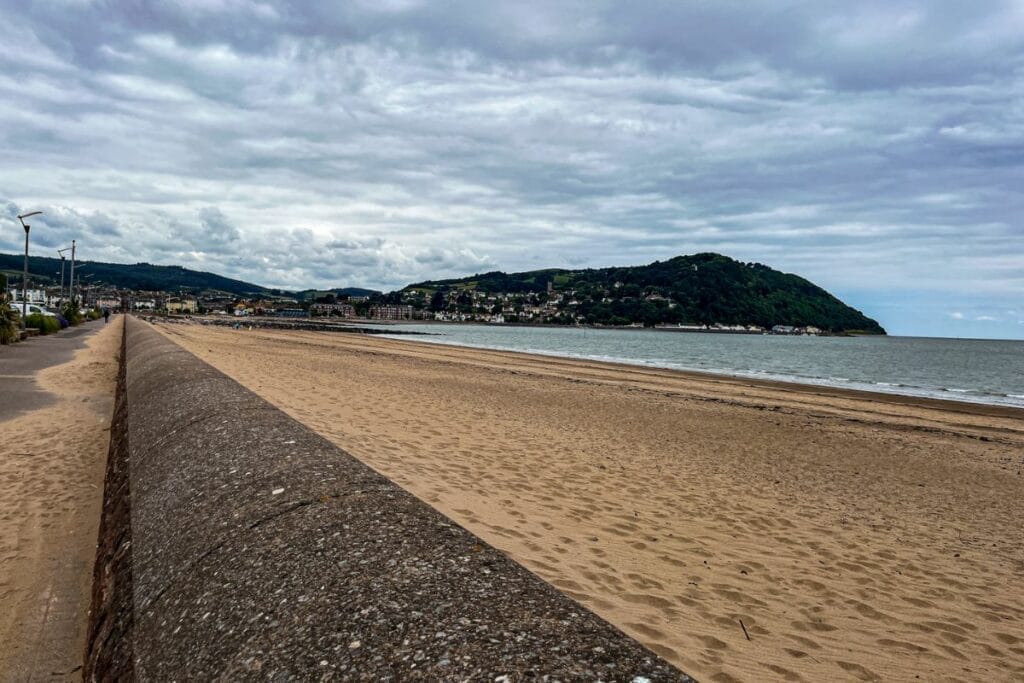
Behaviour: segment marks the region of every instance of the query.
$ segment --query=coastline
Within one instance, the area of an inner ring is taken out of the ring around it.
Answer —
[[[206,328],[196,325],[162,325],[159,330],[497,547],[699,679],[729,680],[859,678],[1008,678],[1024,675],[1024,589],[1017,580],[1024,567],[1024,541],[1018,533],[1024,517],[1024,423],[1018,410],[731,378],[590,361],[393,340],[374,336]]]
[[[677,373],[681,376],[710,381],[718,380],[785,391],[805,392],[825,396],[857,398],[883,403],[892,403],[896,405],[908,405],[975,414],[1024,419],[1024,408],[1010,405],[925,396],[877,389],[861,389],[828,384],[777,378],[760,377],[723,370],[715,371],[661,366],[642,362],[631,362],[625,359],[605,360],[588,357],[537,351],[530,352],[498,347],[487,347],[451,342],[434,342],[405,338],[395,341],[406,341],[434,346],[443,346],[511,354],[528,357],[554,358],[615,368],[646,369],[657,372]],[[385,333],[381,333],[382,338],[394,338]]]
[[[1012,415],[1014,411],[1024,411],[1024,395],[1009,393],[1000,394],[974,390],[919,386],[903,382],[886,382],[793,374],[783,371],[745,371],[726,368],[694,368],[672,362],[566,353],[544,349],[518,349],[503,345],[441,340],[446,334],[397,329],[401,327],[477,327],[497,329],[591,330],[601,332],[650,332],[679,331],[653,328],[622,328],[528,324],[499,324],[468,322],[359,320],[359,325],[347,320],[335,321],[327,318],[295,320],[263,317],[235,319],[196,317],[196,323],[230,327],[241,320],[242,325],[265,329],[282,329],[378,335],[389,338],[432,337],[418,340],[429,344],[513,353],[661,370],[712,378],[729,378],[743,382],[803,390],[809,387],[811,391],[868,396],[880,401],[892,401],[903,398],[926,405],[935,402],[937,407],[951,403],[950,409],[971,409],[963,406],[985,406],[995,408],[994,414]],[[797,338],[801,335],[776,335],[733,332],[681,330],[701,336],[718,335],[748,337]],[[865,337],[884,336],[888,339],[942,339],[937,338],[897,337],[885,335],[815,335],[830,339],[842,337],[850,339]],[[1012,342],[1016,340],[965,340],[984,342]],[[181,317],[178,321],[194,320]]]

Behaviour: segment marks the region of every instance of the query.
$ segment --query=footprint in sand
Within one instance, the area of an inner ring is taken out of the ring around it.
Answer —
[[[866,681],[876,681],[881,679],[877,674],[863,666],[858,664],[842,661],[837,661],[836,664],[846,672],[859,680]]]

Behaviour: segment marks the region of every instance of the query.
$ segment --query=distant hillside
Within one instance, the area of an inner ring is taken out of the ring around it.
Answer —
[[[336,297],[370,297],[380,295],[381,291],[355,287],[346,287],[321,290],[317,290],[311,289],[299,291],[294,294],[297,299],[301,300],[317,298],[332,294]]]
[[[271,293],[269,289],[250,283],[225,277],[212,273],[192,270],[179,266],[159,266],[146,263],[130,264],[119,264],[88,261],[78,261],[75,270],[83,275],[92,275],[91,282],[127,289],[173,292],[184,291],[194,293],[206,291],[218,291],[240,296],[263,295]],[[40,282],[43,277],[50,282],[60,283],[61,260],[57,258],[30,256],[29,261],[30,281]],[[20,276],[24,256],[0,254],[0,271],[6,271]],[[70,272],[70,262],[65,265],[66,272]]]
[[[535,295],[538,300],[546,300],[549,282],[554,293],[571,293],[574,314],[593,324],[625,324],[641,322],[648,326],[662,323],[753,324],[768,328],[775,325],[812,326],[833,332],[857,331],[885,335],[884,329],[877,323],[804,278],[780,272],[761,264],[745,264],[719,254],[703,253],[690,256],[681,256],[643,266],[577,270],[550,269],[517,273],[490,272],[463,278],[416,283],[401,291],[406,295],[425,296],[438,291],[473,290],[489,294],[506,293]]]

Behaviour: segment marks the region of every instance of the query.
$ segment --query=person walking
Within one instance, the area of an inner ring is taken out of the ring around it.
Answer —
[[[109,322],[110,312],[109,308],[104,308],[103,313],[105,324]]]

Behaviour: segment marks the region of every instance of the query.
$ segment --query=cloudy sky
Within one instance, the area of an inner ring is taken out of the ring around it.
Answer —
[[[847,2],[603,1],[498,3],[373,0],[330,2],[4,0],[0,19],[0,252],[16,252],[23,236],[14,215],[42,208],[33,225],[33,254],[50,255],[76,237],[84,259],[185,265],[284,288],[349,285],[391,289],[419,279],[484,271],[639,264],[697,251],[716,251],[806,276],[882,322],[892,333],[1024,338],[1024,3],[1017,1]]]

